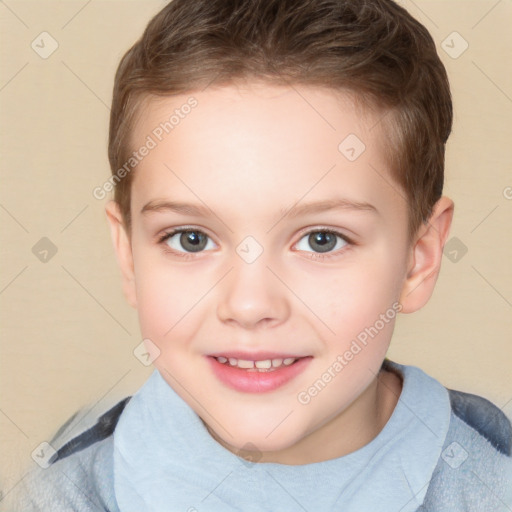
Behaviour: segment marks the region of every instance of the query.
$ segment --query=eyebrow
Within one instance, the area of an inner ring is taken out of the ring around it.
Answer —
[[[289,208],[281,208],[278,213],[279,218],[287,217],[294,218],[312,213],[319,213],[327,211],[337,210],[367,211],[377,214],[379,213],[376,207],[370,203],[355,201],[343,198],[339,198],[307,203]],[[203,205],[164,200],[152,200],[145,204],[141,210],[141,214],[146,214],[154,212],[173,212],[181,214],[199,217],[207,217],[214,212],[205,205]]]

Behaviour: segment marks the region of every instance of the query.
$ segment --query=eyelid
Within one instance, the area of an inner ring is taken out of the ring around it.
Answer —
[[[170,228],[163,231],[163,232],[156,235],[156,239],[159,241],[163,241],[163,240],[172,236],[178,233],[190,231],[200,232],[206,235],[211,238],[209,234],[205,232],[204,229],[193,226],[188,226],[179,226],[174,228]]]
[[[299,240],[303,238],[306,235],[317,232],[327,232],[332,233],[339,236],[348,243],[353,245],[357,245],[356,244],[353,238],[345,233],[341,228],[337,228],[319,225],[316,225],[305,228],[304,227],[299,236]]]
[[[324,253],[318,253],[314,251],[307,251],[299,250],[299,252],[305,252],[318,259],[326,259],[331,257],[335,257],[346,251],[346,247],[358,245],[353,239],[338,229],[326,226],[317,225],[307,227],[302,229],[297,241],[293,244],[293,248],[306,236],[313,233],[324,232],[331,233],[341,238],[348,245],[335,251],[331,251]],[[216,245],[218,245],[213,238],[205,229],[194,226],[179,226],[165,231],[156,237],[158,244],[167,245],[166,241],[173,236],[179,233],[190,231],[199,232],[205,235]],[[177,255],[181,257],[189,258],[209,251],[188,252],[184,251],[178,251],[167,246],[164,251]]]

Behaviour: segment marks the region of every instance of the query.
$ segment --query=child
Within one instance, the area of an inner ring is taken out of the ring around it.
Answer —
[[[116,73],[110,127],[109,153],[115,197],[105,208],[128,302],[137,309],[146,350],[157,369],[138,392],[107,411],[83,433],[68,435],[78,418],[74,417],[49,444],[56,450],[48,466],[26,481],[19,510],[122,511],[332,510],[355,511],[512,511],[512,426],[504,414],[486,399],[447,389],[419,369],[385,359],[397,315],[421,309],[433,292],[453,214],[453,202],[442,194],[445,144],[451,130],[452,106],[446,73],[428,31],[392,0],[174,0],[152,19],[141,39],[125,54]]]

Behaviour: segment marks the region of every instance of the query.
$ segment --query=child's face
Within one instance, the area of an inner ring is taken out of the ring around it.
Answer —
[[[408,270],[410,253],[407,241],[407,210],[404,195],[391,177],[384,155],[381,127],[377,115],[362,115],[345,96],[317,88],[259,86],[248,88],[225,87],[156,101],[145,110],[134,131],[133,148],[141,147],[150,135],[158,143],[136,167],[131,201],[133,277],[127,293],[138,310],[142,335],[156,345],[161,353],[154,363],[171,387],[191,406],[223,444],[235,449],[254,445],[261,453],[292,449],[307,437],[328,444],[336,423],[346,429],[365,411],[378,409],[374,394],[368,395],[387,351]],[[270,359],[300,358],[297,363],[267,372],[234,368],[215,359],[213,355],[255,361],[264,368]],[[159,143],[153,133],[192,96],[198,102]],[[184,228],[194,231],[189,236],[178,234],[159,242],[167,232]],[[339,202],[340,208],[303,207],[323,202]],[[173,210],[164,203],[192,205]]]

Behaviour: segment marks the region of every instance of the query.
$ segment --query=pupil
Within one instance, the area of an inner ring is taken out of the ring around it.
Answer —
[[[197,252],[203,249],[205,244],[206,238],[204,234],[192,231],[182,233],[180,238],[180,242],[184,248],[192,252]]]
[[[312,247],[319,252],[327,252],[331,250],[335,247],[336,243],[336,237],[333,233],[323,232],[318,232],[316,233],[312,233],[309,238],[309,242]]]

